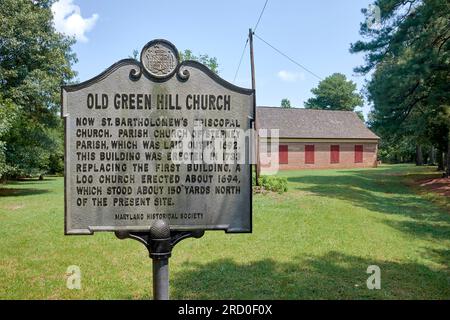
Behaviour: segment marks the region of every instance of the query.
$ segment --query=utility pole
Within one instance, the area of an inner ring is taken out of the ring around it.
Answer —
[[[249,30],[249,40],[250,54],[251,70],[251,74],[252,88],[254,91],[254,102],[253,106],[254,122],[255,134],[255,138],[256,148],[255,146],[256,160],[255,170],[256,178],[256,185],[259,186],[260,167],[259,144],[259,138],[257,122],[256,111],[256,94],[255,71],[254,59],[253,40],[253,32],[251,28]]]
[[[254,91],[256,86],[255,83],[255,74],[254,59],[253,40],[253,33],[251,27],[249,30],[249,43],[250,49],[251,75],[252,84],[252,88]]]

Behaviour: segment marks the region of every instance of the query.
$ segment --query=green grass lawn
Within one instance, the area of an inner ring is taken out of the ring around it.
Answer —
[[[253,234],[229,235],[222,232],[207,232],[203,239],[185,239],[175,247],[171,261],[171,297],[177,299],[417,299],[450,299],[450,210],[447,201],[419,191],[410,182],[415,179],[428,176],[434,168],[398,165],[369,169],[310,171],[289,171],[280,173],[289,180],[289,191],[284,194],[259,194],[254,197]],[[50,177],[43,181],[22,181],[0,186],[0,299],[151,299],[151,262],[143,245],[133,240],[119,240],[111,233],[98,233],[93,236],[63,236],[63,178]],[[66,268],[71,265],[80,266],[82,274],[82,290],[70,290],[66,288]],[[381,290],[368,290],[366,286],[366,270],[369,265],[378,265],[381,269]]]

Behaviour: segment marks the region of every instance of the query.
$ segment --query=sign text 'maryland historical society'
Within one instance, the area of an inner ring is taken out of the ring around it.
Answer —
[[[201,63],[192,61],[178,62],[178,52],[170,42],[163,40],[153,40],[143,48],[140,61],[129,59],[119,61],[97,77],[80,84],[62,87],[63,114],[65,121],[66,161],[65,184],[65,230],[67,234],[89,234],[98,230],[113,231],[124,230],[141,231],[148,230],[154,220],[166,220],[172,230],[222,229],[228,232],[251,232],[251,187],[250,144],[254,115],[254,91],[237,87],[221,79]]]

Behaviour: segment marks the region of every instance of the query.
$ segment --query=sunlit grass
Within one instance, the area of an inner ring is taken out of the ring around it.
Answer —
[[[431,174],[433,167],[383,166],[377,169],[294,171],[281,172],[288,178],[289,192],[281,194],[254,195],[253,234],[229,235],[222,232],[207,232],[203,239],[185,239],[175,247],[170,263],[172,298],[241,299],[444,299],[450,299],[450,214],[445,200],[418,190],[410,180]],[[151,299],[151,262],[143,245],[131,240],[118,240],[112,233],[99,233],[92,236],[63,236],[63,179],[50,177],[43,181],[23,181],[0,186],[0,299]],[[80,266],[82,274],[82,290],[66,289],[66,268],[71,265]],[[369,265],[378,265],[381,269],[381,290],[368,290],[366,286],[366,270]]]

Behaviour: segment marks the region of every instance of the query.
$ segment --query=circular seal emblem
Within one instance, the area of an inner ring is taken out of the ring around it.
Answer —
[[[159,79],[163,79],[172,76],[176,69],[178,65],[178,52],[176,48],[173,44],[166,40],[159,39],[157,40],[153,40],[146,44],[142,50],[141,55],[141,62],[144,68],[151,76]]]

